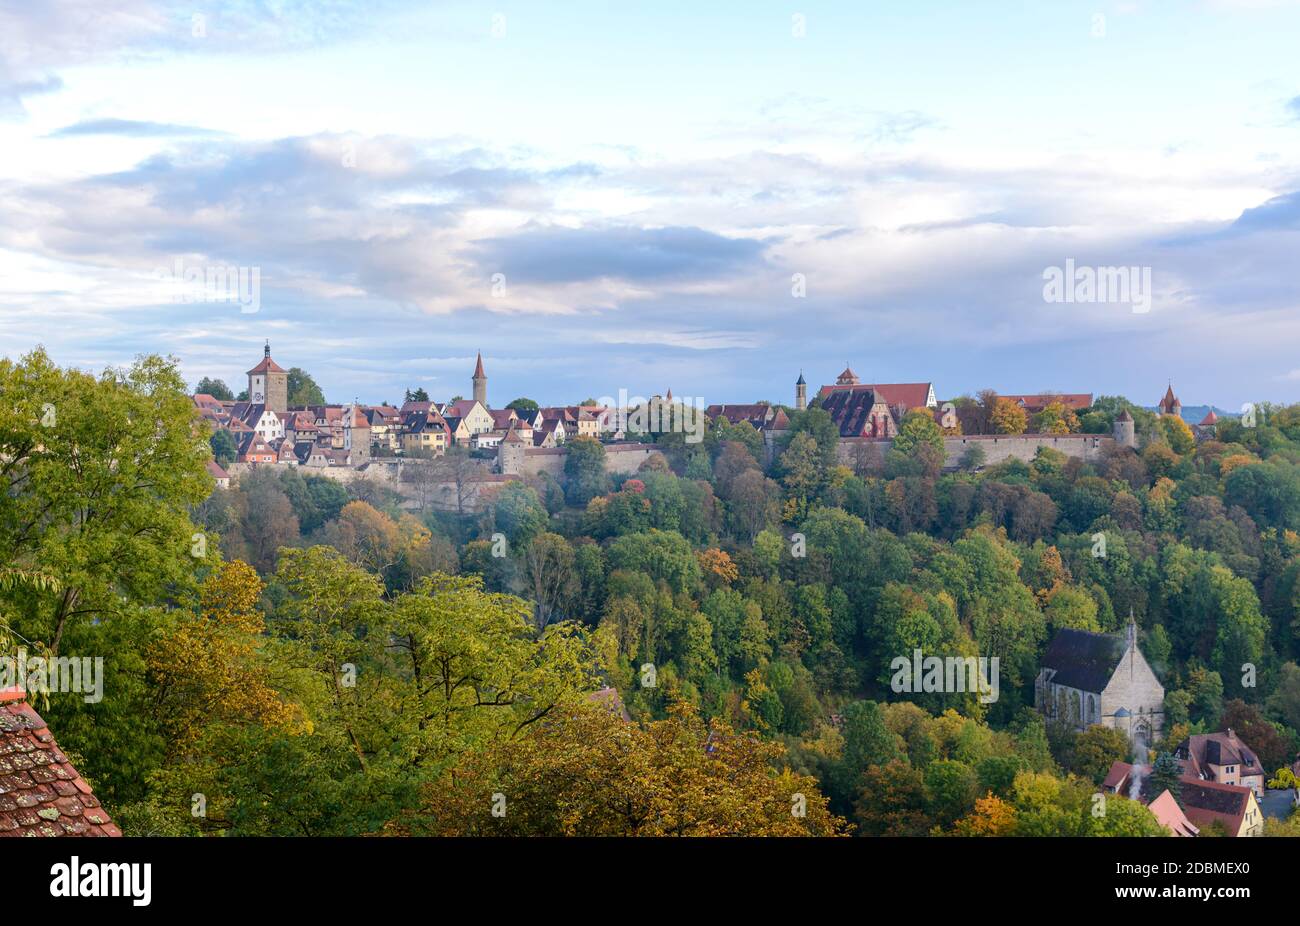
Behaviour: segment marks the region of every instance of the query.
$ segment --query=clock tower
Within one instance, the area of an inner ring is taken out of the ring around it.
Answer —
[[[266,342],[263,360],[247,373],[249,402],[253,404],[263,404],[269,409],[278,413],[287,411],[287,372],[272,360],[270,354],[269,341]]]

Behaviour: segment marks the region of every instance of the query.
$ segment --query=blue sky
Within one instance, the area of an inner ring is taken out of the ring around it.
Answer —
[[[237,389],[268,337],[279,362],[309,369],[333,399],[399,400],[403,389],[422,385],[438,398],[466,392],[475,351],[483,350],[494,404],[525,394],[548,403],[667,390],[711,402],[789,399],[801,368],[815,387],[849,364],[868,382],[932,380],[943,397],[981,389],[1115,392],[1152,405],[1170,378],[1186,404],[1300,400],[1300,55],[1300,3],[1278,0],[792,3],[251,2],[201,3],[0,0],[0,352],[13,357],[42,342],[61,363],[96,368],[151,351],[177,355],[189,380],[218,375]],[[1043,271],[1065,264],[1151,268],[1153,300],[1146,314],[1112,302],[1059,304],[1043,300]],[[227,302],[184,301],[158,284],[158,268],[257,267],[262,285],[256,313]]]

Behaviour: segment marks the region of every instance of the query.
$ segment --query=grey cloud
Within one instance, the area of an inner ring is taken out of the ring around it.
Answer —
[[[744,238],[731,238],[694,227],[643,228],[621,226],[572,229],[563,227],[536,228],[514,235],[477,241],[469,250],[484,270],[504,272],[508,279],[541,283],[565,283],[607,278],[639,282],[663,282],[699,279],[723,275],[760,264],[765,241]]]

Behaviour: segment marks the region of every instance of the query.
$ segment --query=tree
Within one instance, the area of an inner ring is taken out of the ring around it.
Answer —
[[[220,379],[211,379],[205,376],[195,386],[195,394],[207,394],[218,400],[227,401],[234,401],[234,395],[227,385]]]
[[[1127,734],[1122,730],[1095,723],[1080,733],[1075,740],[1073,754],[1073,769],[1096,785],[1100,785],[1115,762],[1124,760],[1131,753]]]
[[[236,461],[238,454],[238,448],[229,430],[222,428],[214,431],[209,440],[214,460],[224,468],[228,468]]]
[[[1300,666],[1293,662],[1288,662],[1281,667],[1278,684],[1268,703],[1270,711],[1280,718],[1293,729],[1300,730]]]
[[[1182,769],[1177,759],[1170,752],[1161,752],[1154,763],[1143,789],[1149,800],[1168,790],[1173,798],[1181,805],[1181,791]]]
[[[921,771],[915,768],[905,759],[893,759],[881,765],[873,765],[866,768],[855,802],[855,815],[861,834],[869,836],[926,836],[934,822],[929,815],[926,791]]]
[[[1159,417],[1159,424],[1162,432],[1174,452],[1183,455],[1192,451],[1195,447],[1195,438],[1186,422],[1180,417],[1170,414]]]
[[[512,409],[518,412],[531,414],[537,412],[539,408],[539,404],[534,400],[524,397],[520,397],[510,402],[505,408]]]
[[[427,464],[419,463],[411,478],[421,484],[429,483],[428,491],[431,495],[433,485],[450,485],[454,493],[455,511],[462,520],[470,503],[477,493],[476,477],[482,472],[482,468],[470,455],[465,447],[457,445],[449,448],[442,456]],[[421,472],[419,466],[428,466],[427,472]]]
[[[990,792],[975,801],[974,811],[956,822],[955,832],[962,836],[1005,836],[1013,834],[1016,823],[1016,814],[1015,807]]]
[[[1294,759],[1295,753],[1288,737],[1283,735],[1274,724],[1267,720],[1258,708],[1238,698],[1226,702],[1218,725],[1219,729],[1231,729],[1248,746],[1255,752],[1264,768],[1277,768]]]
[[[292,505],[273,470],[259,468],[241,480],[240,489],[246,500],[246,509],[241,520],[241,532],[247,552],[247,560],[264,575],[275,569],[280,549],[298,542],[300,536],[300,526]]]
[[[904,415],[892,448],[910,457],[917,456],[922,446],[928,446],[938,455],[938,459],[942,462],[944,453],[944,437],[941,429],[928,409],[916,408],[910,410]]]
[[[734,731],[718,720],[707,726],[680,703],[671,710],[669,718],[642,726],[627,722],[601,705],[574,710],[483,751],[475,751],[426,788],[420,808],[393,821],[391,832],[421,835],[578,836],[801,836],[842,834],[845,824],[830,813],[813,777],[773,770],[784,750],[779,745]],[[505,796],[505,814],[494,814],[495,795]]]
[[[535,604],[534,621],[539,635],[553,619],[555,614],[578,596],[581,589],[575,569],[574,549],[564,537],[550,532],[544,532],[531,539],[522,552],[523,573],[527,588]]]
[[[405,392],[404,398],[405,402],[417,402],[421,403],[430,401],[427,391],[422,386],[414,390],[408,388]]]
[[[215,724],[256,724],[269,728],[294,729],[301,720],[297,707],[283,700],[273,686],[267,663],[258,657],[265,627],[257,603],[263,587],[254,570],[239,560],[220,565],[203,581],[199,613],[182,617],[179,623],[156,640],[146,652],[147,670],[157,693],[154,712],[173,761],[191,754],[208,729]]]
[[[576,712],[596,683],[595,666],[585,632],[572,622],[553,623],[539,635],[533,621],[533,606],[518,597],[485,592],[481,576],[449,576],[437,574],[424,579],[415,592],[396,599],[386,636],[409,671],[411,686],[403,701],[398,725],[406,730],[405,745],[417,765],[442,769],[454,757],[514,738],[548,718],[558,720]]]
[[[1080,431],[1080,424],[1078,418],[1072,410],[1061,401],[1057,400],[1049,403],[1033,417],[1033,427],[1036,432],[1048,434],[1065,434]]]
[[[546,528],[549,516],[535,490],[521,482],[511,482],[502,488],[495,498],[493,509],[494,518],[497,529],[505,534],[512,547],[521,549]]]
[[[748,469],[732,480],[727,506],[727,522],[733,534],[742,540],[751,541],[765,528],[779,520],[780,514],[779,498],[781,493],[777,484],[756,469]]]
[[[923,773],[931,813],[939,824],[946,826],[951,824],[974,809],[978,791],[977,779],[973,769],[961,761],[953,759],[940,759],[930,764]]]
[[[976,472],[984,466],[987,456],[983,447],[978,442],[971,442],[963,453],[959,464],[962,469],[968,472]]]
[[[605,447],[592,436],[582,435],[566,443],[567,451],[565,460],[566,496],[571,504],[585,506],[592,498],[607,492],[608,478],[605,468]]]
[[[312,377],[305,371],[297,367],[291,367],[287,374],[287,397],[289,406],[299,406],[322,405],[327,403],[321,390]]]
[[[1026,431],[1028,422],[1024,409],[1015,402],[1006,398],[998,397],[990,417],[990,423],[993,434],[1021,434]]]
[[[843,712],[843,729],[844,745],[841,761],[834,777],[842,795],[856,794],[864,771],[871,765],[883,765],[905,754],[901,741],[886,725],[879,705],[872,701],[854,701]]]
[[[804,432],[795,435],[780,458],[782,478],[789,500],[787,520],[802,518],[808,511],[809,503],[819,493],[824,482],[825,470],[822,465],[822,456],[816,441],[811,434]]]
[[[3,594],[10,602],[21,601],[22,618],[13,624],[27,639],[44,642],[55,656],[71,623],[108,622],[135,603],[152,603],[166,591],[175,595],[194,584],[196,568],[206,559],[205,546],[189,519],[189,509],[208,497],[212,485],[205,468],[211,451],[174,363],[156,356],[141,357],[127,370],[106,370],[99,376],[55,366],[39,348],[18,361],[0,360],[0,491],[0,562],[11,569],[46,575],[52,584],[11,589]]]

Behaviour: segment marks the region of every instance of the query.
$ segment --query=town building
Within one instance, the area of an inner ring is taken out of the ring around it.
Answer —
[[[1210,781],[1196,781],[1183,779],[1180,785],[1179,801],[1187,817],[1203,833],[1209,827],[1217,823],[1232,837],[1250,837],[1262,835],[1264,817],[1255,793],[1249,788]]]
[[[1137,644],[1137,627],[1131,617],[1126,633],[1122,636],[1071,629],[1058,630],[1045,652],[1035,684],[1035,704],[1048,720],[1065,724],[1078,731],[1099,723],[1123,731],[1129,736],[1138,757],[1142,757],[1163,731],[1164,690]]]
[[[1263,795],[1268,773],[1253,750],[1243,742],[1230,727],[1224,732],[1193,735],[1185,739],[1176,747],[1174,755],[1183,765],[1185,776],[1193,779],[1248,787],[1259,797]]]
[[[255,405],[264,405],[274,412],[284,412],[288,407],[287,371],[280,367],[271,357],[268,339],[264,348],[264,357],[260,363],[247,372],[248,382],[248,401]]]

